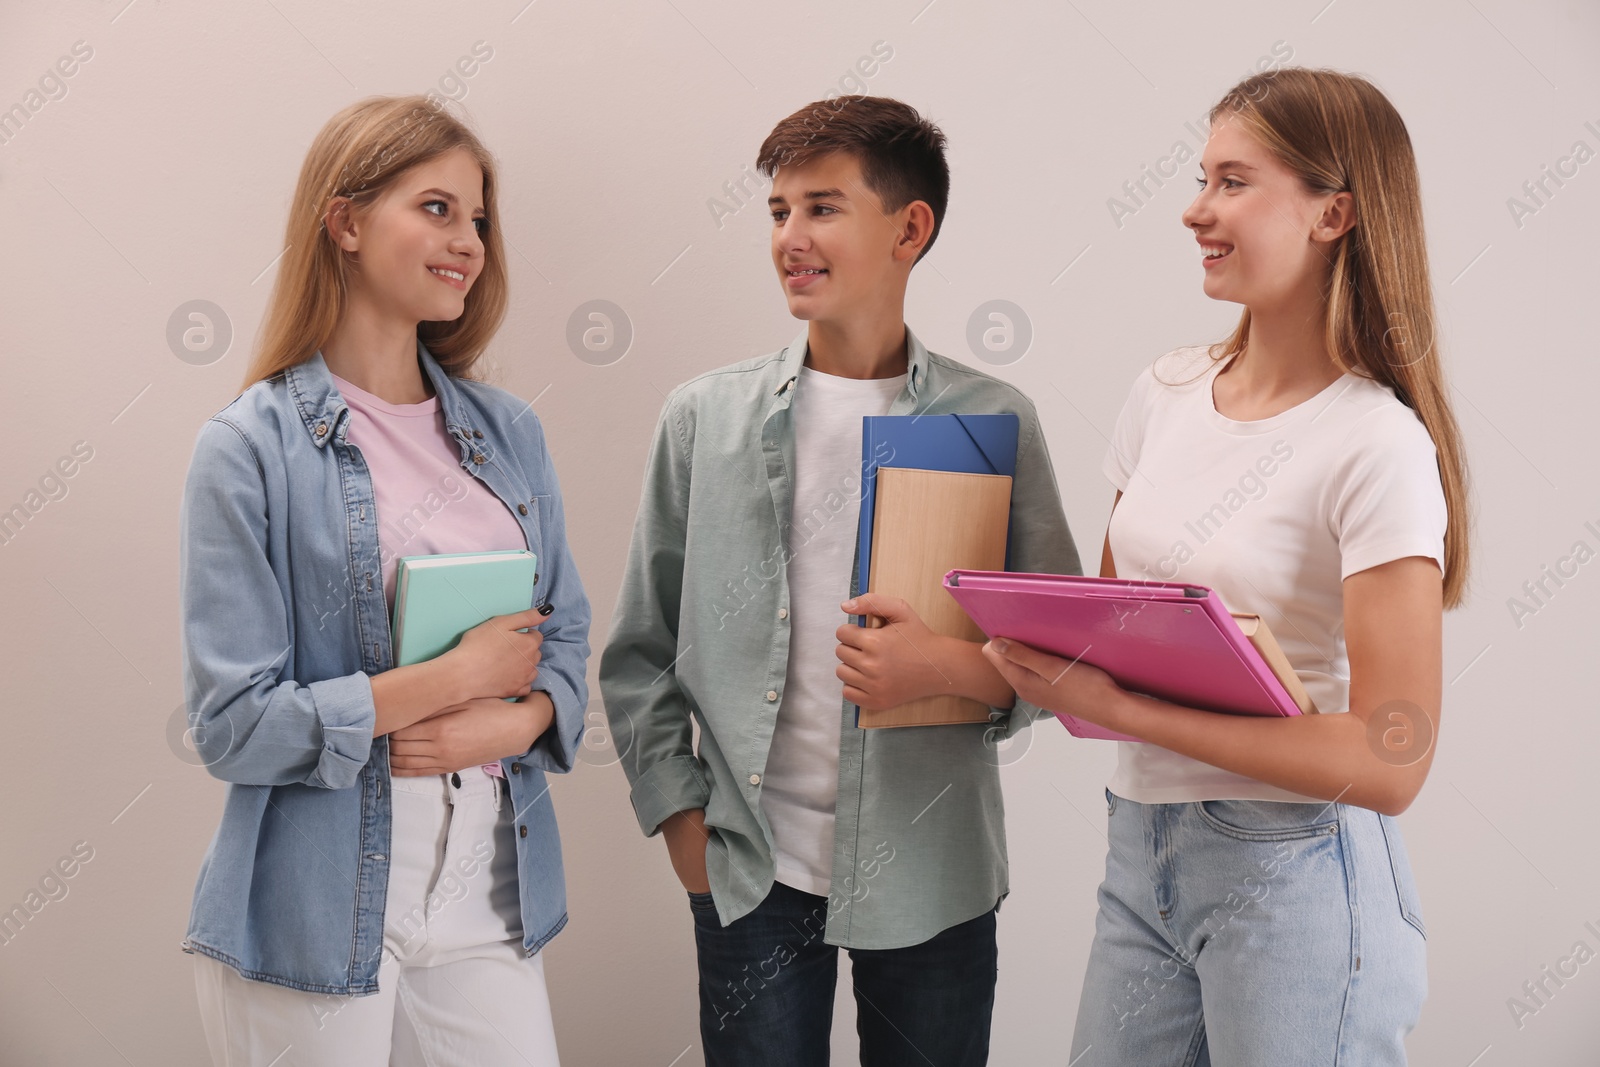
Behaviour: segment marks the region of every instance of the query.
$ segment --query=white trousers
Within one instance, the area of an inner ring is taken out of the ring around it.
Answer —
[[[459,772],[459,787],[450,775],[392,778],[393,837],[378,993],[362,997],[318,994],[243,978],[227,965],[200,953],[194,955],[198,999],[209,1049],[216,1067],[441,1067],[463,1064],[556,1067],[558,1060],[541,953],[529,958],[523,954],[512,809],[506,784],[474,767]]]

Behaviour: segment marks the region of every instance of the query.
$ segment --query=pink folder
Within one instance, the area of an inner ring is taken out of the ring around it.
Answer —
[[[988,636],[1009,638],[1064,658],[1080,659],[1107,672],[1124,688],[1185,706],[1226,713],[1285,716],[1301,712],[1214,591],[1198,585],[1090,577],[984,571],[952,570],[946,574],[943,586]],[[1132,741],[1140,740],[1057,711],[1056,716],[1077,737]]]

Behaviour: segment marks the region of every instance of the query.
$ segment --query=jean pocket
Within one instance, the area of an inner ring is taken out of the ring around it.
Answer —
[[[1398,826],[1391,816],[1379,814],[1379,819],[1388,852],[1391,870],[1402,917],[1426,939],[1426,932],[1420,909],[1420,899],[1412,873],[1406,848]]]
[[[1227,836],[1243,841],[1278,841],[1302,839],[1337,833],[1339,820],[1335,805],[1331,803],[1295,803],[1272,801],[1234,800],[1210,800],[1196,802],[1196,809],[1201,819],[1213,829]]]
[[[1106,800],[1108,817],[1114,813],[1118,798],[1108,788],[1104,789]]]

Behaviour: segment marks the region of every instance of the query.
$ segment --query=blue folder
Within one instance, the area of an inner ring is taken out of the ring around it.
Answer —
[[[879,466],[968,473],[1015,476],[1020,421],[1016,414],[953,414],[871,416],[863,417],[863,488],[860,508],[858,550],[858,597],[868,590],[877,470]],[[858,625],[866,625],[865,616],[858,616]],[[1008,545],[1007,570],[1011,566]]]

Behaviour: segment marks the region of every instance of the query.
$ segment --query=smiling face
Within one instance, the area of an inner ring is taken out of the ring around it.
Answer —
[[[483,174],[470,152],[459,148],[405,171],[373,204],[342,225],[330,208],[330,232],[339,233],[340,247],[354,255],[351,282],[355,297],[373,302],[383,313],[411,322],[456,320],[464,313],[466,296],[484,266],[484,246],[481,235],[488,224],[483,207]]]
[[[800,163],[777,168],[768,202],[772,217],[772,257],[792,315],[801,320],[834,323],[874,314],[903,295],[909,269],[927,236],[915,237],[918,226],[909,227],[915,247],[906,245],[906,217],[919,201],[887,214],[877,194],[866,186],[857,158],[847,153],[833,152]]]
[[[1224,115],[1213,124],[1202,158],[1199,193],[1182,215],[1183,224],[1194,231],[1203,257],[1205,293],[1212,298],[1244,304],[1256,314],[1291,305],[1319,292],[1331,265],[1335,241],[1354,224],[1349,192],[1315,194],[1307,191],[1301,179],[1235,120]]]

